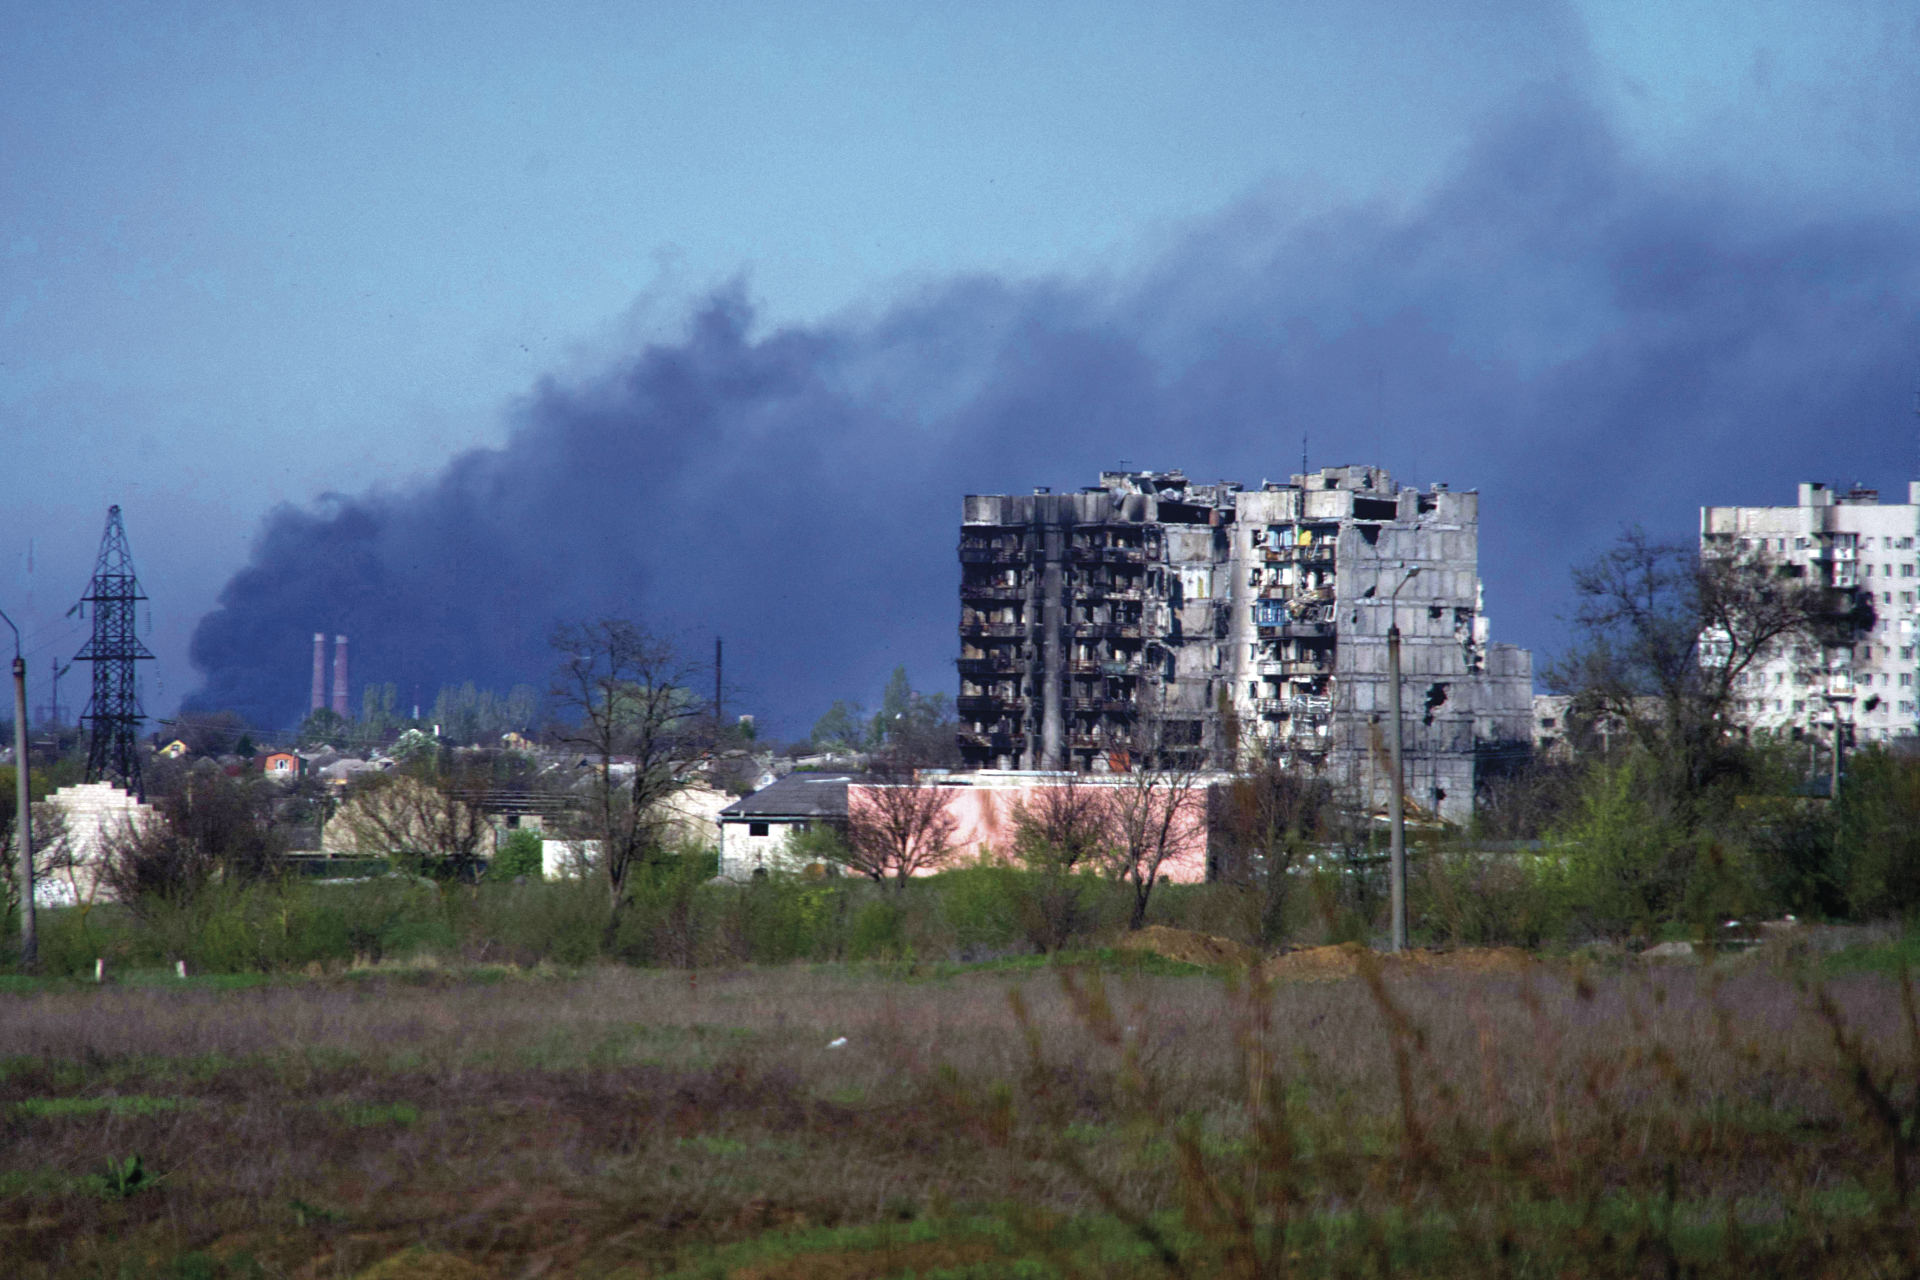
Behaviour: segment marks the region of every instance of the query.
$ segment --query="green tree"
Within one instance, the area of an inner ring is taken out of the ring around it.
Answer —
[[[1665,805],[1665,792],[1648,784],[1648,776],[1660,767],[1645,751],[1634,750],[1620,760],[1596,763],[1589,771],[1572,814],[1556,834],[1555,843],[1565,854],[1568,891],[1589,926],[1603,932],[1645,931],[1658,922],[1675,918],[1683,909],[1697,853],[1694,832],[1675,818]]]
[[[864,750],[870,743],[870,727],[865,720],[865,713],[859,703],[837,699],[814,725],[810,738],[811,744],[822,749]]]
[[[351,723],[343,716],[326,707],[313,710],[306,718],[297,733],[297,740],[300,747],[310,749],[326,746],[343,747],[348,740],[352,727]]]
[[[1847,776],[1835,809],[1837,874],[1845,886],[1848,903],[1856,918],[1910,917],[1920,910],[1920,761],[1898,758],[1878,748],[1861,751],[1850,758]]]

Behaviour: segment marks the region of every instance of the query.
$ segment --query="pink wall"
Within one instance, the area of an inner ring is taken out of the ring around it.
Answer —
[[[940,786],[936,789],[950,796],[950,810],[959,822],[954,838],[955,849],[945,864],[949,867],[971,861],[990,851],[995,857],[1012,858],[1015,807],[1041,790],[1047,783],[1002,786]],[[1201,882],[1206,877],[1206,788],[1194,786],[1180,799],[1181,813],[1175,824],[1182,834],[1175,851],[1160,868],[1161,878],[1178,882]],[[874,790],[871,786],[850,783],[848,793],[850,811],[868,803],[864,795]],[[1095,783],[1081,783],[1096,795],[1115,791],[1119,787]]]

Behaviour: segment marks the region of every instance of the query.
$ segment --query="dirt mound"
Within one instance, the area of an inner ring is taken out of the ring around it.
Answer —
[[[357,1280],[491,1280],[492,1273],[457,1255],[421,1249],[410,1249],[392,1256],[361,1272]]]
[[[1259,962],[1261,956],[1253,948],[1226,938],[1155,925],[1125,935],[1118,944],[1119,948],[1145,950],[1178,962],[1211,967],[1251,967]]]
[[[1389,975],[1419,972],[1522,973],[1535,962],[1528,953],[1517,948],[1466,948],[1450,951],[1413,950],[1398,956],[1370,952],[1354,942],[1336,945],[1300,949],[1279,955],[1265,962],[1258,970],[1263,978],[1275,982],[1334,981],[1359,975],[1363,956],[1370,954]]]

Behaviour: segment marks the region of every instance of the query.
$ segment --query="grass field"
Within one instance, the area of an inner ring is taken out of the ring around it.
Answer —
[[[380,969],[269,981],[12,982],[0,995],[0,1273],[21,1276],[702,1276],[765,1277],[1136,1275],[1904,1275],[1920,1265],[1912,1192],[1920,1031],[1898,974],[1855,962],[1813,984],[1779,966],[1457,971],[1441,965],[1270,987],[1165,962],[1132,966],[1109,955],[1083,968],[828,966],[729,971]]]

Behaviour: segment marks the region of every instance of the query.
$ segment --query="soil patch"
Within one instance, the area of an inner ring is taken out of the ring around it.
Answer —
[[[1413,950],[1398,956],[1371,952],[1355,943],[1299,949],[1272,958],[1260,966],[1260,975],[1268,981],[1281,982],[1335,981],[1360,975],[1363,957],[1370,955],[1388,975],[1424,972],[1523,973],[1536,963],[1530,954],[1518,948],[1465,948],[1449,951]]]
[[[1122,949],[1149,951],[1170,960],[1199,966],[1249,968],[1260,962],[1260,953],[1251,947],[1222,937],[1156,925],[1125,934],[1117,945]]]

